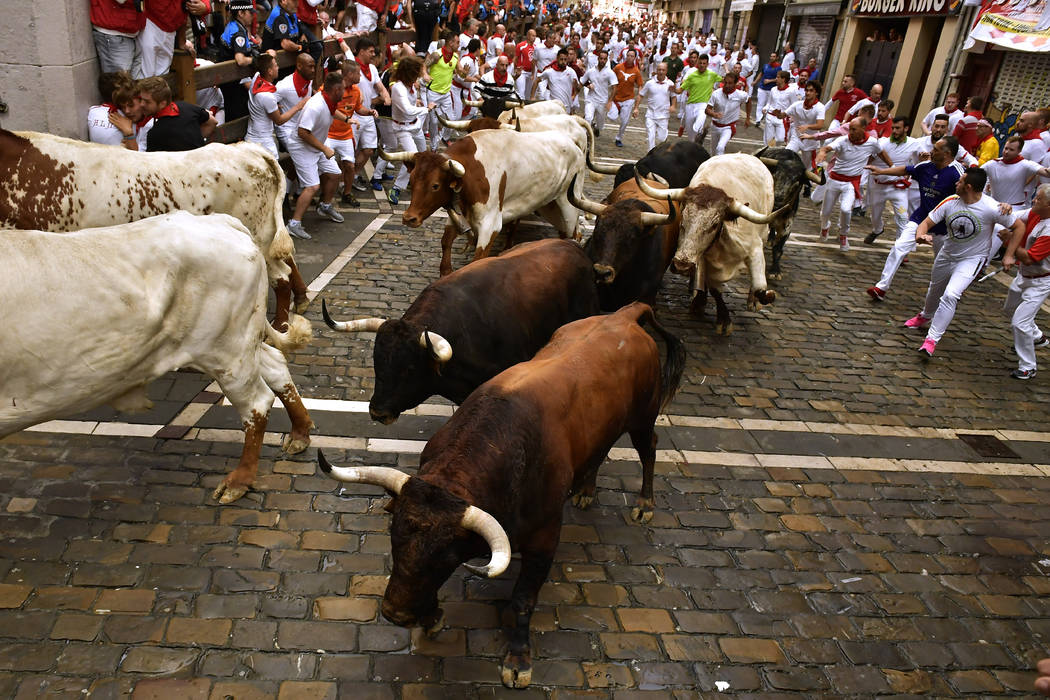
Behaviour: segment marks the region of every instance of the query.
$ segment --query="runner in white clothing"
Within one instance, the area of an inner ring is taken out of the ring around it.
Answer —
[[[924,134],[929,135],[932,131],[934,120],[938,115],[943,114],[948,117],[948,133],[952,133],[959,120],[964,116],[964,112],[958,108],[959,96],[957,93],[950,93],[945,97],[945,101],[943,107],[938,107],[928,112],[921,122],[921,127]]]
[[[899,235],[908,222],[909,211],[908,196],[911,180],[906,176],[873,175],[868,189],[872,232],[863,240],[868,244],[872,244],[884,231],[883,211],[886,204],[890,205],[896,227],[895,237]],[[891,136],[879,139],[880,145],[890,158],[894,167],[905,166],[911,162],[911,157],[917,147],[917,140],[906,136],[910,125],[907,117],[900,116],[893,119]]]
[[[816,150],[821,146],[818,140],[800,137],[799,128],[803,126],[823,124],[825,117],[825,105],[819,101],[821,86],[819,82],[810,79],[805,88],[805,98],[792,104],[786,111],[786,115],[790,121],[790,133],[787,148],[799,154],[807,168],[812,168]]]
[[[493,66],[497,58],[504,52],[506,33],[506,27],[502,24],[497,24],[493,35],[486,41],[486,51],[485,60],[487,65]]]
[[[750,99],[747,92],[737,89],[739,75],[735,72],[730,72],[724,76],[722,89],[713,91],[710,102],[705,109],[705,114],[712,118],[712,140],[715,145],[713,149],[715,156],[724,154],[727,143],[736,132],[736,124],[740,117],[741,107],[746,105],[745,114],[745,126],[750,127]]]
[[[639,92],[639,98],[645,98],[647,105],[645,120],[647,133],[648,149],[650,150],[667,139],[667,129],[670,112],[670,107],[674,94],[681,91],[667,77],[667,65],[664,61],[656,65],[656,73],[655,77],[646,82]]]
[[[1011,318],[1015,350],[1018,356],[1018,368],[1010,373],[1011,377],[1022,380],[1030,379],[1035,375],[1036,367],[1035,348],[1050,345],[1050,341],[1042,333],[1035,322],[1035,317],[1042,304],[1050,294],[1050,211],[1050,184],[1043,184],[1037,189],[1031,210],[1017,212],[1018,220],[1025,224],[1022,235],[1012,237],[1003,260],[1004,269],[1009,270],[1016,260],[1018,264],[1018,272],[1008,292],[1004,310]]]
[[[831,223],[831,215],[837,198],[839,200],[840,218],[840,250],[845,252],[850,250],[848,238],[854,202],[860,193],[861,175],[870,158],[879,156],[888,166],[892,166],[892,162],[875,137],[866,132],[867,120],[861,116],[850,121],[848,135],[839,137],[831,145],[820,148],[816,157],[817,166],[824,162],[829,151],[834,151],[836,159],[828,174],[821,214],[821,241],[827,240]]]
[[[588,69],[581,80],[581,84],[588,87],[585,103],[585,118],[593,125],[596,138],[604,126],[607,115],[611,105],[612,89],[618,82],[618,78],[608,63],[608,51],[603,48],[598,51],[597,64],[593,67]]]
[[[1023,158],[1020,153],[1025,140],[1020,135],[1014,134],[1009,137],[1003,147],[1002,157],[987,162],[982,167],[988,174],[991,196],[998,201],[1007,203],[1017,209],[1026,208],[1026,191],[1028,182],[1039,175],[1050,175],[1050,170],[1041,167],[1039,163]]]
[[[557,54],[555,63],[540,73],[533,88],[534,92],[539,84],[544,84],[548,87],[550,98],[561,102],[565,107],[567,113],[572,113],[573,102],[579,89],[579,80],[574,70],[568,68],[568,50],[560,49]]]
[[[983,193],[987,180],[986,171],[972,166],[957,183],[956,194],[943,200],[918,227],[915,239],[920,242],[933,242],[928,229],[942,221],[946,224],[947,236],[935,258],[931,275],[931,280],[922,312],[905,322],[906,327],[919,328],[929,325],[927,336],[918,351],[930,358],[954,315],[959,299],[968,287],[984,269],[994,237],[994,227],[998,225],[1011,228],[1011,235],[1019,238],[1025,227],[1011,212],[1009,205],[1003,205]]]
[[[772,147],[786,142],[785,118],[787,109],[799,99],[799,92],[797,87],[790,82],[791,75],[788,71],[782,70],[777,73],[775,86],[769,90],[768,101],[764,104],[762,117],[763,123],[763,139],[767,146]]]

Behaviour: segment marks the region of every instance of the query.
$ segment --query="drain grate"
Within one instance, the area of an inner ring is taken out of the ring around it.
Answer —
[[[993,435],[983,434],[976,434],[956,433],[956,436],[982,457],[991,458],[1021,459],[1019,455],[1015,452],[1005,443]]]

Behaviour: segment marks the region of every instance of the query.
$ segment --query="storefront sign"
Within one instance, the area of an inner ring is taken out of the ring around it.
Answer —
[[[967,50],[976,41],[983,41],[1019,51],[1042,52],[1050,52],[1050,1],[1018,4],[1012,0],[1005,2],[990,2],[985,0],[973,28],[964,46]]]
[[[744,12],[752,10],[754,4],[754,0],[732,0],[730,7],[730,12]]]
[[[916,16],[944,16],[957,14],[962,6],[962,0],[851,0],[851,13],[858,16],[881,17],[886,18]]]

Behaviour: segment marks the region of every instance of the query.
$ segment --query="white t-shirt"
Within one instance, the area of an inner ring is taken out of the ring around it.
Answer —
[[[479,75],[479,67],[477,59],[468,54],[464,54],[459,60],[457,68],[461,69],[462,67],[466,67],[466,78],[474,77]],[[454,76],[453,80],[454,84],[463,88],[467,88],[472,87],[473,83],[461,81],[458,76]]]
[[[1050,256],[1034,264],[1019,264],[1020,271],[1023,276],[1033,277],[1050,274]],[[1039,237],[1050,236],[1050,219],[1044,219],[1038,222],[1022,243],[1020,247],[1028,249]],[[1027,225],[1031,209],[1015,212],[1016,217]]]
[[[598,103],[603,105],[608,102],[613,87],[619,83],[616,74],[608,64],[600,71],[596,66],[589,69],[583,77],[581,82],[589,86],[589,90],[587,100]]]
[[[784,70],[790,70],[791,63],[795,60],[796,56],[795,51],[789,51],[782,56],[781,64]]]
[[[252,93],[251,87],[259,77],[257,72],[248,86],[249,92],[248,102],[249,118],[245,140],[251,142],[264,144],[271,148],[273,139],[274,123],[268,116],[279,109],[277,93],[273,92],[262,92]]]
[[[799,97],[799,91],[796,85],[789,84],[782,90],[777,87],[773,87],[769,92],[769,100],[764,107],[764,111],[768,113],[774,110],[785,112]]]
[[[320,142],[324,143],[333,120],[333,115],[329,108],[322,92],[319,92],[309,99],[301,111],[301,115],[297,128],[305,129],[311,132]],[[307,146],[296,134],[295,142],[296,146]]]
[[[848,118],[852,118],[858,114],[860,109],[867,105],[871,105],[875,107],[877,112],[879,102],[872,101],[870,98],[864,98],[856,103],[848,110],[846,114]]]
[[[573,99],[573,86],[579,83],[575,70],[567,67],[563,70],[557,70],[552,67],[543,71],[538,78],[538,82],[546,81],[549,87],[550,97],[561,102],[567,110],[571,110]]]
[[[999,202],[987,195],[983,194],[978,202],[968,205],[957,195],[952,195],[943,200],[928,216],[934,223],[945,222],[947,236],[939,254],[956,259],[987,256],[990,251],[996,224],[1006,227],[1012,226],[1016,218],[1013,213],[1005,215],[999,213]]]
[[[562,48],[555,44],[553,47],[547,47],[545,43],[541,43],[535,50],[533,57],[533,61],[538,75],[544,71],[552,64],[556,62],[558,51]]]
[[[1047,148],[1040,137],[1036,139],[1025,139],[1021,152],[1022,157],[1034,162],[1039,163],[1047,153]]]
[[[985,163],[982,167],[988,174],[989,187],[993,197],[998,201],[1008,203],[1016,207],[1024,204],[1026,200],[1026,183],[1030,176],[1040,169],[1040,164],[1023,158],[1018,162],[1010,164],[1004,163],[1002,157]]]
[[[911,164],[913,156],[918,147],[919,140],[906,136],[904,141],[899,143],[895,142],[889,137],[881,137],[878,144],[887,154],[893,163],[893,167]],[[880,184],[893,184],[903,179],[899,176],[872,175],[873,180]]]
[[[90,108],[87,117],[89,141],[93,143],[121,146],[124,137],[122,132],[108,120],[111,109],[109,105],[98,105]]]
[[[935,117],[942,114],[948,114],[949,119],[949,128],[948,133],[951,134],[954,130],[960,119],[964,116],[964,112],[957,108],[952,113],[947,113],[944,108],[941,106],[932,110],[923,118],[922,123],[928,129],[932,128]]]
[[[933,144],[933,140],[931,135],[926,135],[916,140],[917,144],[916,149],[909,164],[915,165],[921,162],[918,154],[923,153],[932,154]],[[977,165],[979,161],[963,147],[959,146],[956,158],[956,161],[967,167],[971,165]]]
[[[791,135],[798,139],[797,129],[801,126],[822,124],[825,118],[825,111],[824,104],[818,100],[812,106],[807,109],[804,100],[798,100],[789,106],[786,113],[790,121]],[[819,141],[814,139],[799,139],[805,150],[814,150],[820,146]]]
[[[504,38],[500,36],[494,35],[488,39],[486,47],[486,61],[493,64],[497,58],[503,53],[505,44]]]
[[[721,56],[717,54],[709,56],[709,61],[708,68],[720,75],[724,75],[725,71],[725,59]]]
[[[289,110],[297,104],[303,98],[296,91],[293,81],[293,74],[288,75],[275,84],[277,100],[282,113]],[[297,131],[299,122],[303,114],[302,109],[283,124],[277,127],[277,131],[282,141],[286,144],[293,138],[297,138]],[[309,86],[306,90],[312,90]]]
[[[469,35],[462,33],[459,37],[459,52],[463,52],[467,50],[467,46],[472,39],[481,39],[476,35]]]
[[[367,109],[373,109],[372,102],[378,94],[379,89],[382,85],[380,76],[380,72],[374,64],[369,64],[370,73],[370,77],[365,75],[364,69],[361,69],[358,85],[362,100],[362,105]]]
[[[848,177],[860,175],[871,158],[879,154],[882,149],[878,139],[869,134],[862,144],[856,144],[851,141],[848,135],[838,137],[829,147],[835,152],[836,158],[835,162],[831,169],[836,174]]]
[[[741,107],[749,98],[748,93],[738,89],[728,95],[721,88],[713,90],[709,105],[713,112],[721,112],[721,117],[712,120],[718,124],[728,125],[739,120]]]
[[[644,84],[639,93],[639,97],[645,97],[648,108],[647,115],[657,119],[667,119],[669,115],[670,105],[675,96],[673,92],[674,83],[666,77],[663,82],[658,82],[656,78],[652,78]]]

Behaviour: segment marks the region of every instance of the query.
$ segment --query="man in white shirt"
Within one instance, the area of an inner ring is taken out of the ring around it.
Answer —
[[[313,58],[305,52],[299,54],[296,58],[296,67],[293,72],[276,83],[276,95],[279,108],[282,113],[289,111],[304,98],[308,98],[313,94],[312,83],[315,71],[315,63]],[[298,122],[301,117],[300,111],[291,118],[276,128],[279,140],[286,145],[297,132]]]
[[[467,21],[464,31],[459,36],[458,42],[459,53],[465,51],[470,41],[478,38],[478,29],[480,25],[480,21],[476,19],[471,19]]]
[[[1014,347],[1019,361],[1017,369],[1012,371],[1010,376],[1021,381],[1033,378],[1036,370],[1036,359],[1035,348],[1050,344],[1035,323],[1035,316],[1050,293],[1050,211],[1050,184],[1042,184],[1037,190],[1031,209],[1016,213],[1019,220],[1025,225],[1021,236],[1011,237],[1003,263],[1006,271],[1017,261],[1019,271],[1009,289],[1004,308],[1005,313],[1010,316],[1014,339]]]
[[[503,24],[497,24],[493,35],[486,41],[486,54],[485,59],[487,65],[493,66],[496,60],[504,51],[505,43],[506,29]]]
[[[783,55],[781,65],[786,69],[790,69],[791,65],[796,59],[796,55],[790,42],[785,42],[783,46]]]
[[[930,111],[923,119],[921,123],[921,127],[924,135],[929,135],[932,129],[935,117],[940,114],[946,114],[949,120],[947,133],[952,133],[959,120],[964,116],[963,111],[958,107],[959,101],[959,95],[953,92],[947,95],[943,106],[937,107]]]
[[[884,232],[883,212],[885,205],[889,203],[896,227],[896,237],[907,224],[909,215],[908,192],[911,182],[908,177],[880,175],[872,175],[868,188],[872,232],[865,239],[865,243],[871,244]],[[917,146],[917,140],[906,136],[910,126],[907,117],[899,116],[894,118],[890,136],[879,139],[880,146],[893,163],[892,167],[908,165]]]
[[[379,69],[373,62],[377,51],[376,43],[369,37],[359,37],[355,59],[360,67],[361,76],[358,85],[364,108],[375,109],[380,105],[390,105],[390,94],[381,81]],[[369,186],[363,176],[365,162],[369,160],[372,154],[379,144],[378,125],[374,117],[361,115],[357,117],[358,126],[354,128],[356,171],[358,175],[353,184],[354,189],[365,192]],[[373,190],[382,191],[381,177],[383,173],[377,168],[371,185]]]
[[[1039,175],[1050,175],[1049,171],[1038,163],[1025,158],[1020,154],[1025,141],[1019,134],[1013,134],[1007,140],[1003,147],[1002,157],[986,162],[982,167],[987,172],[991,195],[995,200],[1009,204],[1016,209],[1026,208],[1026,191],[1028,183]]]
[[[138,150],[136,139],[136,122],[143,118],[141,103],[138,97],[134,82],[126,71],[104,73],[99,76],[98,85],[100,94],[106,99],[102,104],[90,108],[87,117],[88,133],[90,142],[124,147],[130,150]]]
[[[608,51],[599,49],[596,66],[588,69],[581,80],[581,84],[588,87],[585,103],[585,118],[593,125],[596,136],[600,135],[601,130],[604,126],[607,115],[611,105],[612,89],[618,82],[618,78],[608,63]]]
[[[790,72],[781,69],[776,76],[776,82],[774,86],[769,92],[769,98],[763,108],[763,139],[767,146],[773,147],[786,142],[786,132],[784,122],[788,108],[799,99],[799,91],[796,85],[790,82]]]
[[[567,113],[572,113],[573,101],[579,89],[579,80],[574,70],[568,68],[568,50],[559,48],[554,64],[540,73],[534,86],[534,94],[540,83],[547,86],[551,99],[561,102],[565,108]]]
[[[749,104],[750,100],[749,96],[745,91],[737,89],[739,75],[733,71],[725,75],[722,89],[717,89],[713,91],[710,102],[705,109],[705,114],[712,119],[712,140],[714,144],[713,150],[715,155],[724,155],[726,145],[736,130],[736,124],[739,119],[742,106],[747,105],[745,112],[745,126],[750,126]]]
[[[326,76],[322,90],[309,99],[301,111],[296,132],[285,144],[293,162],[302,191],[297,199],[293,214],[287,225],[289,232],[300,238],[311,238],[302,227],[301,220],[315,194],[321,190],[317,213],[337,223],[344,222],[343,216],[333,208],[332,201],[342,174],[334,156],[336,152],[324,143],[334,117],[349,123],[351,116],[338,111],[336,107],[344,92],[343,78],[337,71]]]
[[[785,112],[791,123],[787,148],[799,154],[807,168],[812,168],[815,153],[821,144],[818,140],[801,137],[800,127],[814,125],[823,125],[825,114],[824,104],[819,101],[821,87],[819,82],[811,80],[807,84],[804,92],[805,98],[794,103]]]
[[[282,125],[297,115],[309,99],[309,95],[304,96],[288,110],[281,110],[276,86],[271,82],[277,78],[279,68],[275,57],[269,53],[262,53],[254,59],[258,71],[247,86],[249,118],[245,140],[260,145],[277,158],[279,154],[274,137],[274,127]]]
[[[939,342],[954,316],[959,298],[985,267],[994,237],[996,225],[1011,228],[1011,236],[1020,238],[1024,231],[1024,225],[1012,213],[1004,214],[1009,208],[983,193],[987,179],[986,171],[971,166],[957,183],[956,194],[943,200],[916,229],[916,240],[920,242],[933,242],[928,229],[943,220],[948,233],[934,260],[930,283],[923,310],[904,324],[911,328],[921,328],[929,324],[929,329],[919,352],[927,357],[932,357]]]
[[[648,148],[650,150],[667,139],[667,127],[670,114],[670,107],[674,94],[678,91],[673,82],[667,78],[667,66],[666,62],[660,62],[656,68],[656,76],[645,83],[639,92],[639,98],[645,98],[647,105],[645,120],[646,124]]]
[[[860,100],[849,109],[846,114],[846,119],[851,119],[858,115],[860,109],[867,105],[872,105],[876,110],[876,114],[883,92],[883,86],[880,84],[874,84],[869,93],[869,97]]]
[[[549,67],[555,64],[561,47],[557,45],[555,32],[551,28],[547,33],[542,43],[537,46],[533,55],[533,73],[534,77],[529,98],[537,99],[548,99],[547,86],[542,90],[538,90],[540,81],[539,76]]]
[[[850,122],[848,134],[838,138],[831,144],[820,149],[816,157],[816,164],[823,164],[829,151],[834,151],[836,158],[828,173],[828,179],[824,189],[824,198],[821,213],[821,241],[827,241],[831,224],[831,216],[837,199],[839,202],[840,216],[839,220],[840,228],[839,242],[841,251],[846,252],[850,250],[848,239],[854,202],[860,197],[861,176],[871,157],[880,157],[888,166],[892,166],[892,162],[875,137],[866,132],[867,122],[866,118],[858,117]]]

